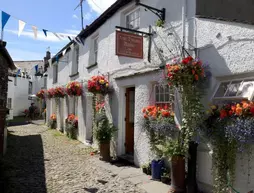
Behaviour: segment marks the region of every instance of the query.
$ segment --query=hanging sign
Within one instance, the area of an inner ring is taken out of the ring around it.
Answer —
[[[128,57],[135,58],[143,59],[143,36],[137,35],[136,34],[119,31],[116,31],[116,55],[120,56],[124,56]]]

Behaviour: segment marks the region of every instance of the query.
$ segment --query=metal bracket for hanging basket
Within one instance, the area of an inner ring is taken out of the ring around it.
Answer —
[[[136,5],[139,6],[145,7],[147,9],[159,17],[159,19],[163,21],[164,22],[165,22],[166,16],[166,9],[164,8],[160,9],[162,10],[149,6],[142,3],[140,3],[140,0],[136,0]]]

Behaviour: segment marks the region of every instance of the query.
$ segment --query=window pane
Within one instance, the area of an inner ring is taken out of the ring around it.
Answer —
[[[237,96],[246,97],[248,98],[252,96],[254,89],[254,81],[247,81],[243,83],[239,88],[239,93],[238,91]]]
[[[170,100],[170,95],[169,94],[165,94],[165,102],[169,102]]]
[[[160,101],[159,96],[159,94],[156,94],[156,102],[159,102]]]
[[[155,93],[158,94],[159,92],[159,88],[156,84],[155,89]]]
[[[223,97],[225,93],[226,92],[228,87],[230,83],[231,82],[223,82],[225,83],[221,83],[215,95],[215,97]]]
[[[242,82],[243,81],[232,81],[232,82],[228,87],[228,88],[227,92],[225,96],[236,96],[239,88]]]
[[[165,102],[165,97],[164,93],[162,94],[160,94],[160,102]]]

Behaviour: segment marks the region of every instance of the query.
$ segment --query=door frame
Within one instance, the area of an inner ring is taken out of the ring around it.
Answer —
[[[128,102],[130,101],[127,101],[127,92],[132,91],[134,91],[134,110],[133,108],[134,112],[134,119],[135,120],[135,93],[136,88],[134,86],[132,87],[127,87],[125,90],[125,95],[124,93],[125,99],[124,97],[125,105],[124,120],[124,122],[125,128],[123,132],[124,132],[124,153],[127,154],[127,150],[126,152],[127,146],[126,148],[127,144],[127,142],[126,138],[127,140],[126,132],[127,126],[127,122],[129,115],[126,114],[130,112],[126,112],[129,110]],[[133,152],[132,152],[134,156],[134,151],[135,147],[134,149],[135,144],[134,139],[134,135],[135,121],[134,121],[133,126]]]

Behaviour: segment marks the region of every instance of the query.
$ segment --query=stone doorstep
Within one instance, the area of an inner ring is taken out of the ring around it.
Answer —
[[[170,186],[157,181],[155,181],[151,180],[151,177],[142,173],[141,169],[137,168],[129,167],[127,166],[123,167],[119,167],[112,165],[109,163],[98,160],[98,158],[95,158],[94,161],[95,164],[100,167],[117,175],[121,178],[129,181],[140,188],[141,189],[145,190],[148,193],[168,193]]]

